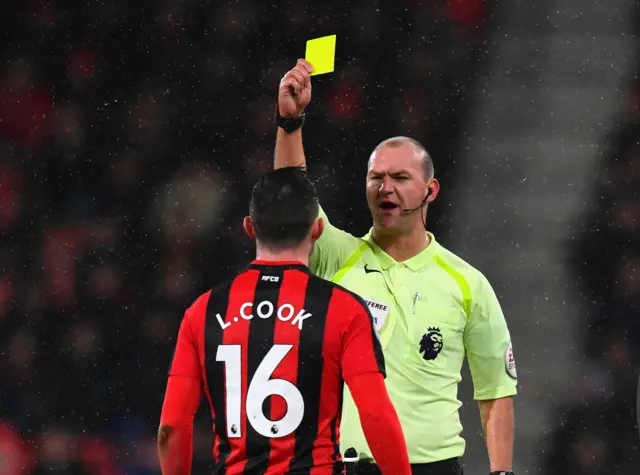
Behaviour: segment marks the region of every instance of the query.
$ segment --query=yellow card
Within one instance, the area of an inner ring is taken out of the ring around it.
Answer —
[[[306,42],[306,48],[305,59],[312,64],[314,70],[311,74],[311,76],[333,72],[335,60],[336,35],[332,35],[309,40]]]

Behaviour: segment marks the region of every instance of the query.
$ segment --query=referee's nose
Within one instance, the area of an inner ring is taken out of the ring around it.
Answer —
[[[394,191],[393,190],[394,186],[393,181],[389,175],[384,175],[380,182],[380,186],[378,191],[380,195],[385,195],[389,194]]]

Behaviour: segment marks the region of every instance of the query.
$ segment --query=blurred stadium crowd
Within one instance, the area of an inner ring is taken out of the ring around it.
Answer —
[[[582,350],[584,355],[582,379],[570,382],[581,389],[579,401],[573,401],[559,408],[556,420],[560,421],[558,426],[549,436],[542,473],[550,475],[572,474],[591,475],[609,475],[640,472],[640,449],[636,410],[636,396],[640,362],[640,48],[634,71],[622,97],[620,112],[606,141],[605,153],[600,168],[594,171],[596,184],[586,213],[578,218],[578,231],[570,243],[572,268],[584,310],[583,320],[579,322],[582,332]],[[640,35],[640,21],[636,21],[637,31]]]
[[[411,135],[429,145],[444,183],[453,182],[455,165],[451,153],[467,87],[483,44],[483,0],[370,2],[365,0],[272,2],[214,2],[198,0],[126,1],[39,0],[4,3],[0,23],[2,66],[0,73],[0,430],[0,474],[156,474],[155,436],[172,348],[183,311],[197,295],[252,259],[253,247],[240,230],[249,191],[256,177],[271,167],[275,132],[273,116],[279,79],[303,52],[306,39],[336,33],[338,38],[337,72],[314,80],[314,99],[305,131],[312,172],[333,221],[364,233],[370,224],[361,189],[368,154],[378,141],[393,134]],[[195,470],[206,470],[211,459],[209,419],[199,415],[196,427]],[[436,231],[446,234],[446,209],[440,208]]]

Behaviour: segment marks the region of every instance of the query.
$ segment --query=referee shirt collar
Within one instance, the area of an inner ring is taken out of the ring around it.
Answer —
[[[402,262],[397,261],[378,246],[373,237],[372,233],[373,229],[371,228],[369,232],[362,239],[366,241],[370,246],[374,255],[384,271],[397,264],[404,265],[413,271],[417,271],[419,270],[432,260],[437,251],[438,244],[433,234],[427,231],[428,236],[430,237],[430,243],[426,248],[414,256],[407,260]]]

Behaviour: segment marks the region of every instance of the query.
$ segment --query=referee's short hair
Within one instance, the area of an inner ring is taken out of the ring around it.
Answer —
[[[412,138],[405,136],[396,136],[387,139],[381,142],[376,146],[375,150],[384,147],[396,148],[404,145],[408,145],[414,148],[420,155],[422,162],[423,170],[423,174],[426,182],[427,181],[434,178],[435,174],[434,164],[430,155],[424,146],[418,141]],[[370,160],[369,161],[369,168],[370,166]]]
[[[252,190],[250,204],[250,215],[257,240],[262,244],[270,247],[279,249],[298,246],[309,235],[311,228],[319,213],[319,202],[315,186],[308,177],[306,171],[300,167],[285,167],[270,172],[259,178]]]

